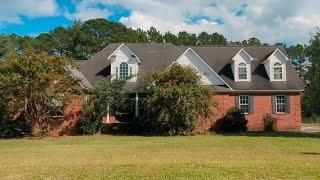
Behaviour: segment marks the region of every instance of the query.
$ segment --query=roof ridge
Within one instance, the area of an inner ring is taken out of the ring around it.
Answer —
[[[261,48],[266,47],[284,47],[280,45],[194,45],[192,46],[176,46],[179,47],[237,47],[241,48],[246,47],[256,47],[260,48],[261,46]]]

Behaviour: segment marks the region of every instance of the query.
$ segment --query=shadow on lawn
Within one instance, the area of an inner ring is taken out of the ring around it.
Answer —
[[[236,133],[224,134],[221,135],[225,136],[241,136],[258,137],[280,137],[297,138],[316,138],[320,139],[320,133],[313,133],[295,132],[244,132],[246,133],[242,133],[234,134]]]

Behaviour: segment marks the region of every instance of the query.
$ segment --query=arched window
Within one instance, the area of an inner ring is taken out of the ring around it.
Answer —
[[[277,80],[281,80],[283,78],[282,69],[282,65],[281,64],[277,62],[277,63],[274,64],[274,79]]]
[[[238,72],[238,78],[242,80],[246,80],[247,78],[247,68],[246,64],[242,62],[243,63],[239,63]]]
[[[128,77],[128,64],[124,62],[123,61],[120,65],[120,78],[124,78]]]

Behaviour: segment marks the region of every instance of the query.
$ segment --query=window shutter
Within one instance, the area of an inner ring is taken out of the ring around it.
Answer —
[[[239,108],[239,96],[235,96],[235,107],[238,108]]]
[[[288,115],[290,112],[290,96],[285,96],[285,102],[286,104],[285,109],[286,107],[285,111]]]
[[[272,113],[275,114],[276,114],[276,96],[272,96]]]
[[[249,113],[252,114],[254,113],[253,100],[253,96],[248,96],[249,98]]]

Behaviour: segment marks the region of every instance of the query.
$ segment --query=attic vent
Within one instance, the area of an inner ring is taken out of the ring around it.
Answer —
[[[132,54],[131,56],[132,58],[136,58],[136,56]]]

